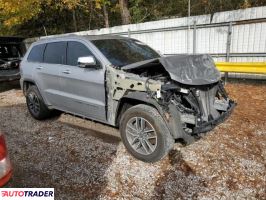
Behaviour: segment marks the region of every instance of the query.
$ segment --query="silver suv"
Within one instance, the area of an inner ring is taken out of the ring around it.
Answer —
[[[58,38],[44,39],[34,43],[28,50],[21,63],[21,86],[25,95],[29,112],[35,119],[42,120],[51,116],[53,110],[58,110],[119,127],[122,140],[128,151],[138,159],[148,162],[156,162],[167,154],[177,140],[186,143],[190,143],[201,137],[202,133],[207,132],[226,119],[236,104],[229,99],[220,80],[220,74],[210,56],[206,55],[180,55],[164,57],[142,42],[133,39],[116,36],[68,36]]]

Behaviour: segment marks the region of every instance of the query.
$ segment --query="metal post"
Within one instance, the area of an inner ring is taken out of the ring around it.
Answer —
[[[232,27],[232,22],[230,22],[228,28],[227,39],[226,54],[226,62],[229,62],[230,60],[230,53],[231,43]],[[224,78],[225,80],[225,84],[228,80],[228,72],[225,72]]]
[[[189,44],[190,46],[189,42],[189,38],[190,26],[189,22],[190,14],[190,0],[188,0],[188,12],[187,23],[188,27],[187,36],[187,52],[189,55]]]
[[[196,20],[194,21],[193,30],[193,54],[196,54],[196,45],[197,41],[196,30]]]

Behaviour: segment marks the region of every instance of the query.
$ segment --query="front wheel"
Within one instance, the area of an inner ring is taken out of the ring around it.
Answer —
[[[163,119],[156,109],[148,105],[140,104],[141,105],[134,106],[130,108],[124,113],[120,122],[120,131],[122,140],[125,146],[130,153],[136,158],[143,161],[148,162],[154,162],[159,160],[165,156],[172,149],[174,142],[173,138],[170,133]]]

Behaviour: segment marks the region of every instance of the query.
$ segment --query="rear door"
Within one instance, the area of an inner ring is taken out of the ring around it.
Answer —
[[[41,63],[36,63],[35,66],[35,71],[36,71],[35,75],[34,80],[36,80],[38,87],[46,101],[46,103],[55,107],[60,107],[61,103],[60,102],[62,98],[59,82],[60,76],[60,67],[65,64],[66,60],[66,51],[67,43],[65,42],[50,42],[52,43],[47,43],[44,52],[43,58],[43,62]]]
[[[60,74],[61,80],[60,78],[61,89],[64,94],[63,105],[65,110],[90,118],[105,122],[106,121],[105,104],[105,93],[104,76],[105,72],[103,67],[97,68],[82,68],[78,67],[77,61],[79,57],[90,56],[94,56],[97,61],[97,58],[93,54],[89,47],[85,42],[79,41],[68,41],[67,48],[67,58],[66,65],[61,69]]]

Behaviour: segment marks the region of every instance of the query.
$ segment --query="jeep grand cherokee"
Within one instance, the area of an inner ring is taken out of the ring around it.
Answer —
[[[236,104],[229,98],[220,80],[221,76],[210,56],[206,55],[180,55],[164,57],[148,46],[137,40],[116,36],[68,36],[49,39],[43,39],[33,44],[29,49],[21,63],[21,85],[25,95],[29,112],[35,119],[42,120],[50,116],[53,110],[58,110],[119,127],[123,143],[129,152],[138,159],[148,162],[157,161],[166,155],[172,147],[176,139],[188,144],[201,137],[202,133],[207,132],[226,119]]]

